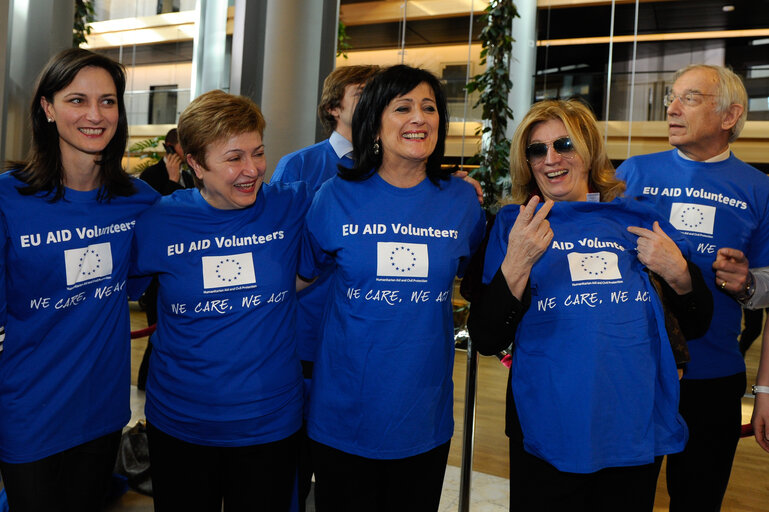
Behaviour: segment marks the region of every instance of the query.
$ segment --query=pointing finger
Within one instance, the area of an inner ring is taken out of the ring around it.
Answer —
[[[654,233],[655,233],[665,238],[665,239],[672,240],[665,232],[660,226],[658,221],[655,221],[653,225],[653,229]]]
[[[630,232],[642,238],[648,238],[653,232],[645,228],[640,227],[636,226],[629,226],[625,229]]]
[[[523,206],[514,224],[520,224],[528,225],[533,217],[536,210],[536,207],[539,202],[539,196],[533,196],[525,206]]]

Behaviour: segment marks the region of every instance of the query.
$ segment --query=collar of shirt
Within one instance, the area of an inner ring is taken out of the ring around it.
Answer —
[[[720,154],[710,158],[704,161],[704,163],[711,163],[720,162],[728,159],[730,155],[731,151],[728,146],[724,152]],[[686,160],[693,161],[693,159],[689,158],[685,154],[678,150],[678,155]]]
[[[336,154],[340,159],[348,155],[348,158],[352,158],[353,144],[340,134],[338,132],[334,131],[329,138],[329,141]]]

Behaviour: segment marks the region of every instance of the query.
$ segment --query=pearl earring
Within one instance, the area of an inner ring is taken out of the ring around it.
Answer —
[[[379,140],[378,140],[374,142],[373,147],[373,152],[375,155],[379,155],[380,151],[380,147]]]

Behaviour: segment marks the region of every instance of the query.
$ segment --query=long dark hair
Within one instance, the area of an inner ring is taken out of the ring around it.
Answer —
[[[383,111],[392,100],[409,92],[422,83],[427,83],[433,91],[440,120],[436,148],[427,160],[426,169],[427,177],[436,185],[442,180],[448,180],[451,171],[440,169],[445,150],[445,140],[448,129],[448,114],[445,96],[439,80],[429,71],[404,65],[395,65],[384,70],[376,75],[367,83],[355,110],[352,123],[354,162],[352,169],[339,165],[339,174],[341,178],[351,181],[362,181],[373,175],[382,163],[382,152],[374,154],[373,145],[379,133]]]
[[[109,58],[80,48],[72,48],[61,52],[51,59],[40,74],[30,108],[33,139],[27,162],[24,167],[13,172],[15,176],[27,185],[17,188],[22,195],[31,195],[43,192],[52,195],[51,202],[64,198],[63,169],[61,158],[59,135],[55,123],[48,123],[46,114],[41,104],[41,98],[45,98],[51,104],[56,93],[69,85],[84,67],[98,67],[108,72],[112,78],[116,89],[119,118],[114,135],[100,155],[98,161],[102,182],[98,194],[98,200],[108,200],[117,196],[128,196],[134,194],[136,190],[129,177],[122,168],[122,160],[128,136],[128,127],[125,103],[123,98],[126,80],[123,66]]]

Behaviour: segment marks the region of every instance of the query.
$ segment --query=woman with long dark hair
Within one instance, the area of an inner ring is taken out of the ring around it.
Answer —
[[[300,275],[311,278],[325,263],[334,267],[333,285],[325,314],[320,346],[314,369],[307,432],[313,443],[317,510],[434,510],[438,508],[453,425],[453,322],[451,300],[454,276],[463,272],[464,265],[483,235],[484,219],[473,188],[441,167],[448,124],[445,96],[437,79],[428,71],[401,65],[384,70],[367,84],[353,115],[354,167],[340,169],[340,175],[326,182],[317,193],[307,218],[306,240],[316,258],[300,268]]]
[[[122,66],[108,58],[82,49],[69,49],[53,57],[40,76],[31,106],[33,138],[29,161],[0,177],[0,325],[4,330],[0,367],[0,466],[11,509],[18,512],[51,510],[96,511],[103,507],[122,429],[129,419],[130,330],[126,284],[135,217],[159,197],[148,186],[128,176],[120,166],[127,138],[127,121],[124,100],[125,74]]]

